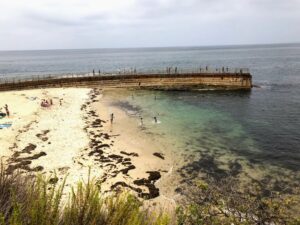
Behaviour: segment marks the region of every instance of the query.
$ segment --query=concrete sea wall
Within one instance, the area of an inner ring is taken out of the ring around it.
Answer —
[[[138,88],[161,89],[175,90],[184,89],[214,88],[219,89],[241,89],[248,90],[252,88],[252,77],[250,73],[218,73],[214,74],[212,73],[208,74],[198,73],[184,73],[180,74],[142,74],[123,75],[83,76],[59,77],[47,77],[35,79],[30,79],[21,81],[5,82],[0,83],[0,91],[38,88],[59,87],[68,87],[85,86],[89,87],[93,86],[102,87],[119,87]]]

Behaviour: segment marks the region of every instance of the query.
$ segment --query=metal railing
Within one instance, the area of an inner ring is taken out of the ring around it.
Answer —
[[[169,75],[184,74],[213,74],[217,75],[222,74],[249,74],[250,72],[248,68],[228,68],[230,67],[213,68],[206,66],[204,67],[200,67],[196,69],[182,69],[175,67],[168,67],[164,69],[136,70],[138,69],[132,68],[121,69],[114,71],[110,71],[106,72],[102,71],[93,71],[89,73],[77,73],[55,74],[32,75],[16,76],[12,76],[0,75],[0,84],[10,84],[28,82],[33,81],[52,80],[65,78],[69,78],[94,77],[106,76],[123,75],[135,75],[139,76],[146,75],[166,75],[171,74]]]

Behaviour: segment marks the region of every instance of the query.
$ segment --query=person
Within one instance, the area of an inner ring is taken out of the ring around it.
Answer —
[[[99,69],[99,74],[100,76],[101,72]]]
[[[44,99],[42,99],[41,106],[44,107],[48,107],[49,106],[47,101]]]
[[[114,118],[114,114],[112,112],[111,114],[110,121],[112,125]]]
[[[8,105],[6,103],[4,107],[6,112],[7,117],[11,116],[10,115],[9,108],[8,110]]]
[[[144,118],[140,117],[141,122],[141,126],[143,126],[143,119]]]
[[[93,74],[95,77],[95,70],[93,68]]]
[[[54,100],[50,99],[50,105],[53,105],[53,101]]]
[[[154,120],[154,122],[157,123],[157,117],[155,115]]]
[[[7,114],[2,112],[2,108],[0,108],[0,119],[6,116],[6,115]]]

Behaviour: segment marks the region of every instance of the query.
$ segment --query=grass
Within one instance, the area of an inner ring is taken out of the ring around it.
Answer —
[[[35,177],[28,177],[22,176],[18,173],[10,175],[5,174],[3,165],[0,172],[0,224],[19,225],[95,225],[99,224],[104,225],[164,225],[169,224],[169,219],[166,215],[160,214],[155,216],[150,212],[142,208],[142,202],[129,193],[125,192],[104,197],[100,192],[99,188],[94,181],[89,178],[87,183],[79,182],[76,187],[72,189],[68,199],[64,205],[62,201],[65,184],[65,179],[61,185],[51,184],[47,178],[41,176]]]
[[[264,198],[258,194],[254,194],[239,193],[237,188],[233,187],[231,182],[226,183],[221,186],[212,185],[202,181],[197,183],[196,187],[192,188],[190,203],[184,206],[179,206],[176,213],[177,218],[170,220],[170,216],[163,213],[156,213],[142,208],[143,202],[127,192],[117,193],[107,196],[103,196],[100,191],[99,187],[94,180],[89,177],[86,183],[80,182],[73,188],[68,196],[63,196],[66,178],[60,185],[55,184],[57,177],[48,178],[41,176],[25,176],[18,173],[14,173],[9,175],[5,173],[5,169],[1,165],[0,172],[0,225],[82,225],[163,225],[172,224],[185,225],[189,224],[193,225],[226,224],[242,224],[246,225],[255,224],[281,224],[300,225],[300,217],[293,217],[290,211],[293,204],[291,199],[278,196],[270,198]]]

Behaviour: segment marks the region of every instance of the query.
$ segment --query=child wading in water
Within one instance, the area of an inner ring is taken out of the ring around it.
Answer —
[[[143,119],[144,118],[140,117],[141,122],[141,126],[143,126]]]

